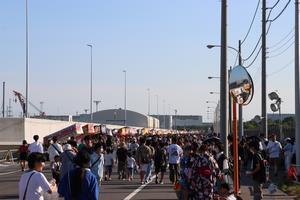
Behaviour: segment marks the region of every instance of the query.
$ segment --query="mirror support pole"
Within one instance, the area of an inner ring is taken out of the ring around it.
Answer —
[[[232,97],[232,101],[233,117],[233,144],[234,168],[234,192],[238,197],[239,185],[239,173],[238,160],[238,138],[237,121],[237,104],[233,98]]]
[[[239,105],[239,110],[238,125],[238,131],[239,141],[244,135],[243,119],[243,105]],[[238,45],[239,49],[238,47],[239,53],[239,65],[242,65],[241,49],[241,40],[239,40]]]

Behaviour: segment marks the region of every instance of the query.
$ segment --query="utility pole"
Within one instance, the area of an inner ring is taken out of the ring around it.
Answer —
[[[262,78],[262,82],[261,107],[261,120],[262,124],[261,129],[261,133],[264,134],[265,138],[268,138],[267,116],[266,103],[266,0],[262,0],[262,75],[261,73]]]
[[[295,125],[296,149],[296,164],[298,167],[297,171],[299,172],[300,168],[299,169],[300,163],[300,83],[299,79],[300,75],[299,64],[299,38],[299,0],[295,0]]]
[[[243,135],[244,137],[244,132],[243,128],[244,130],[243,123],[243,105],[239,104],[239,116],[238,120],[239,118],[238,125],[238,133],[239,141],[242,137]],[[238,43],[239,57],[239,65],[242,65],[241,49],[241,41],[240,39]]]
[[[4,119],[5,116],[5,82],[3,82],[3,96],[2,109],[2,115]]]
[[[227,56],[227,0],[222,0],[221,11],[221,50],[220,71],[220,126],[221,140],[223,143],[225,147],[225,155],[228,156],[228,143],[227,139],[228,133],[228,87]]]
[[[29,58],[28,53],[28,0],[25,0],[26,5],[25,6],[25,13],[26,17],[25,15],[26,20],[25,18],[26,24],[26,90],[25,107],[25,111],[24,116],[25,118],[28,117],[28,111],[29,95],[28,93],[29,83],[28,77],[29,73],[29,66],[28,62]]]

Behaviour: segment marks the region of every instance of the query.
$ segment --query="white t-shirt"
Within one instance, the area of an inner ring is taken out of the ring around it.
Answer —
[[[276,142],[270,141],[269,142],[267,148],[269,155],[270,158],[279,158],[279,157],[282,147],[280,143],[281,142],[275,141]]]
[[[30,152],[31,153],[35,152],[44,153],[43,149],[43,145],[41,143],[37,142],[32,142],[34,143],[30,144],[28,148]]]
[[[133,157],[127,157],[127,168],[134,168],[135,166],[136,161],[135,160]]]
[[[175,144],[172,144],[168,147],[167,152],[168,150],[169,159],[169,163],[172,164],[179,164],[181,155],[183,154],[183,150],[182,149],[179,145]]]
[[[104,157],[104,165],[107,166],[112,166],[113,164],[114,157],[113,154],[109,153],[111,154],[105,154]]]
[[[34,170],[33,171],[27,172],[22,175],[20,180],[19,183],[19,200],[23,200],[23,198],[27,184],[29,178],[32,173],[34,172],[34,173],[29,181],[27,191],[25,200],[44,200],[43,193],[45,193],[51,190],[50,185],[43,173],[38,172]]]
[[[63,149],[61,145],[57,143],[53,143],[55,144],[51,144],[48,149],[49,156],[49,160],[52,162],[54,161],[54,157],[57,155],[59,155],[59,152],[56,150],[59,150],[61,154],[63,151]]]

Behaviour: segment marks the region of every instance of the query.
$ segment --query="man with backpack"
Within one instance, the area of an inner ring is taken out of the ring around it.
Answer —
[[[145,138],[140,138],[140,146],[138,147],[136,156],[137,160],[137,164],[140,170],[141,185],[142,184],[146,183],[144,181],[145,175],[147,171],[149,164],[151,161],[152,154],[151,156],[152,151],[151,151],[150,147],[146,146],[145,143]]]
[[[260,200],[263,198],[262,189],[262,185],[266,180],[266,173],[265,162],[260,153],[259,152],[259,143],[258,143],[254,141],[249,144],[250,151],[253,155],[252,161],[251,170],[246,172],[248,175],[252,175],[253,179],[253,186],[254,196],[254,200]]]

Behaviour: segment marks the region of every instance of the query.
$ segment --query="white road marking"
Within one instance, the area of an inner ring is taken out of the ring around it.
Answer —
[[[0,173],[0,176],[7,175],[19,172],[22,170],[17,170],[15,171],[8,172],[2,173]]]
[[[135,190],[130,194],[123,199],[124,200],[130,200],[131,199],[136,195],[145,187],[150,183],[153,182],[151,181],[155,178],[155,174],[154,176],[152,176],[150,181],[145,184],[141,185],[140,187]]]

